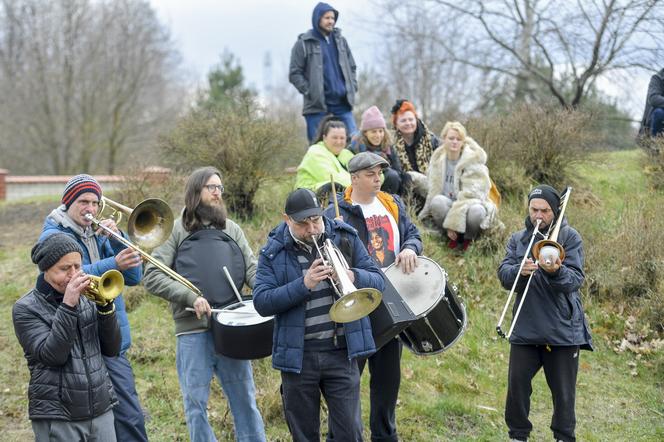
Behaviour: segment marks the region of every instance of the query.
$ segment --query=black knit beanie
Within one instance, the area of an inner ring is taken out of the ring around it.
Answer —
[[[61,258],[69,253],[76,252],[83,255],[81,248],[75,239],[70,235],[63,233],[58,233],[50,236],[35,245],[31,252],[31,256],[32,262],[36,264],[41,272],[46,271],[58,262]]]
[[[539,185],[533,189],[530,193],[528,197],[528,202],[535,198],[544,199],[548,203],[552,210],[554,214],[554,220],[557,219],[560,209],[560,196],[558,192],[552,187],[548,185]]]

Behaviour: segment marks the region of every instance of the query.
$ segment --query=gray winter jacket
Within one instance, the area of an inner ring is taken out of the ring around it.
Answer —
[[[645,107],[638,136],[650,136],[650,117],[655,108],[664,108],[664,68],[651,77],[648,88]]]
[[[30,380],[28,389],[29,407],[29,418],[72,421],[91,419],[108,412],[118,402],[102,356],[112,357],[119,354],[121,343],[120,329],[114,312],[106,315],[98,315],[96,305],[82,295],[76,309],[69,308],[56,299],[58,295],[40,276],[37,287],[19,299],[13,307],[13,322],[16,335],[23,349],[30,372]]]
[[[327,111],[325,100],[323,70],[323,58],[319,41],[312,29],[300,35],[292,49],[291,53],[289,73],[289,80],[303,96],[303,115],[318,113]],[[342,35],[340,28],[335,28],[332,35],[336,42],[339,62],[344,76],[348,102],[352,108],[355,102],[355,94],[358,88],[356,72],[356,64],[346,40]]]

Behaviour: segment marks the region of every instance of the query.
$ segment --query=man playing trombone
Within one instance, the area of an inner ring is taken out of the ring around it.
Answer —
[[[513,320],[512,332],[509,336],[510,352],[505,420],[509,430],[509,437],[515,441],[526,441],[532,429],[532,425],[528,418],[530,409],[531,381],[542,367],[553,399],[554,409],[550,427],[557,441],[575,441],[575,398],[580,349],[592,350],[592,342],[587,323],[585,319],[579,292],[584,280],[584,256],[582,240],[578,232],[569,225],[561,210],[561,197],[555,189],[547,185],[539,185],[530,192],[528,200],[528,215],[525,220],[525,228],[513,234],[506,247],[506,254],[497,271],[502,286],[509,290],[514,284],[517,295],[516,306],[525,297],[520,312]],[[564,258],[542,259],[530,256],[531,236],[537,240],[543,240],[554,225],[558,244],[562,246]]]
[[[56,233],[67,233],[77,241],[82,251],[83,271],[90,275],[99,276],[112,269],[122,272],[126,285],[133,286],[140,283],[142,275],[142,260],[138,253],[105,234],[100,230],[96,231],[87,215],[97,216],[102,196],[102,190],[98,182],[90,175],[80,174],[70,179],[64,189],[60,206],[52,211],[46,218],[39,242]],[[118,398],[118,404],[113,410],[116,434],[119,441],[147,441],[143,412],[136,392],[134,376],[131,365],[125,355],[131,344],[130,327],[123,298],[120,296],[115,299],[116,314],[122,335],[121,349],[118,356],[104,356],[104,360]],[[118,234],[123,235],[112,219],[106,219],[100,223]]]
[[[275,315],[272,366],[281,371],[283,405],[287,423],[294,441],[320,441],[320,397],[324,395],[329,411],[329,429],[335,440],[353,442],[362,440],[362,428],[360,408],[360,375],[356,358],[369,356],[376,351],[368,317],[342,324],[333,321],[330,316],[330,310],[337,296],[331,277],[338,285],[344,276],[357,288],[384,289],[384,280],[381,272],[370,257],[354,230],[344,223],[323,217],[323,210],[314,193],[307,189],[297,189],[288,196],[285,206],[284,221],[271,232],[267,242],[260,252],[254,290],[254,304],[257,311],[264,316]],[[324,244],[327,239],[344,252],[349,269],[332,268],[329,258],[322,257],[318,244]],[[348,303],[358,306],[363,303]]]

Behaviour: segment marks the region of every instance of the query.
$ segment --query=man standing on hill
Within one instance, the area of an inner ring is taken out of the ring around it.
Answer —
[[[222,308],[238,301],[224,273],[227,268],[234,284],[240,290],[244,283],[253,288],[256,269],[256,260],[242,229],[228,217],[222,196],[224,192],[220,171],[213,167],[203,167],[192,172],[186,182],[182,216],[175,221],[173,230],[168,240],[154,250],[153,257],[192,282],[202,293],[202,297],[175,280],[151,263],[146,266],[144,284],[148,291],[169,301],[175,325],[176,345],[176,365],[184,406],[185,418],[191,442],[208,442],[217,440],[208,419],[208,401],[212,379],[215,374],[227,398],[233,418],[236,440],[243,442],[262,442],[266,440],[263,421],[256,403],[251,361],[235,359],[216,353],[211,325],[211,308]]]
[[[357,88],[356,65],[346,39],[341,34],[341,30],[334,27],[340,14],[331,5],[321,2],[315,6],[312,16],[312,29],[299,36],[291,52],[289,80],[303,96],[303,114],[306,120],[308,141],[313,143],[319,123],[326,114],[335,114],[345,123],[349,137],[356,131],[356,126],[352,113]]]
[[[534,376],[542,367],[552,396],[554,408],[550,427],[557,441],[575,442],[575,398],[580,349],[592,350],[592,341],[581,303],[579,290],[584,280],[584,256],[582,240],[578,232],[569,225],[566,218],[558,220],[561,197],[555,189],[547,185],[539,185],[529,193],[528,215],[525,220],[525,228],[513,234],[508,242],[506,255],[498,269],[498,276],[504,288],[509,290],[518,277],[516,307],[522,296],[527,296],[510,339],[510,352],[505,420],[509,430],[509,436],[514,441],[526,441],[532,429],[532,425],[528,418],[530,409],[531,383]],[[552,223],[562,221],[557,241],[565,250],[564,260],[557,259],[552,263],[537,262],[532,258],[527,259],[520,273],[519,268],[533,233],[537,220],[541,221],[537,240],[542,239]],[[532,278],[527,294],[522,293],[531,274]]]
[[[91,221],[86,218],[89,213],[96,218],[102,196],[102,190],[98,182],[90,175],[80,174],[70,179],[65,187],[61,201],[62,205],[52,211],[46,218],[39,241],[43,241],[51,235],[64,232],[74,237],[81,247],[84,272],[91,275],[100,276],[108,270],[114,269],[122,272],[126,285],[133,286],[140,284],[142,273],[142,260],[138,253],[104,234],[95,231]],[[116,314],[123,339],[119,356],[104,356],[104,360],[118,398],[118,404],[113,410],[115,429],[118,440],[125,441],[147,441],[143,412],[136,391],[133,371],[126,354],[131,345],[130,326],[122,295],[115,299]],[[119,234],[123,235],[113,220],[107,218],[100,223]]]
[[[363,152],[354,156],[348,163],[348,169],[351,175],[351,185],[338,197],[340,214],[345,222],[355,228],[362,242],[378,266],[384,268],[394,263],[402,268],[404,273],[411,273],[417,264],[417,256],[422,254],[422,244],[418,229],[411,221],[399,197],[380,191],[382,171],[390,165],[383,157],[371,152]],[[397,338],[391,340],[368,359],[371,377],[370,388],[370,423],[372,441],[398,441],[396,425],[396,407],[400,383],[400,364],[402,345]],[[328,218],[335,218],[334,206],[330,204],[325,213]],[[361,359],[359,363],[361,374],[366,363],[366,359]]]
[[[641,127],[639,133],[641,137],[648,136],[654,137],[664,133],[664,68],[651,77],[647,93],[645,108],[641,123]]]

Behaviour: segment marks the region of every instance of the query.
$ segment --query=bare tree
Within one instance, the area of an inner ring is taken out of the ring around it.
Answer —
[[[650,70],[660,65],[664,55],[664,3],[657,0],[580,0],[572,1],[538,0],[426,0],[421,7],[437,5],[440,14],[459,14],[464,26],[455,26],[466,42],[461,51],[442,42],[453,60],[483,71],[497,73],[514,81],[516,98],[524,97],[534,90],[546,89],[562,107],[576,107],[582,102],[598,77],[612,71],[644,68]]]
[[[12,168],[27,172],[73,173],[79,171],[114,173],[122,165],[128,162],[131,154],[145,151],[161,129],[173,121],[182,91],[181,82],[177,76],[179,60],[167,30],[161,25],[147,2],[128,0],[103,1],[81,0],[4,0],[0,5],[0,106],[0,151],[7,154]]]

